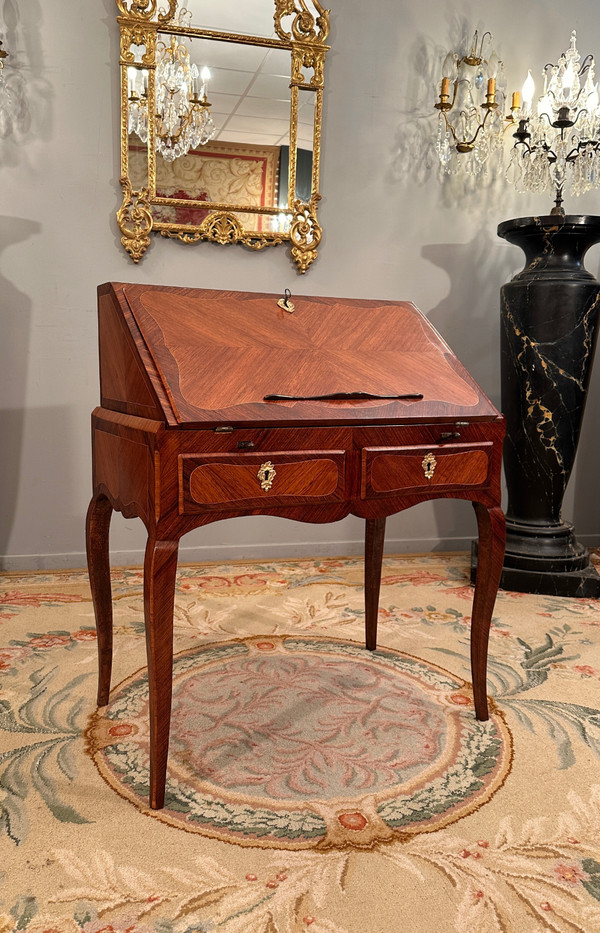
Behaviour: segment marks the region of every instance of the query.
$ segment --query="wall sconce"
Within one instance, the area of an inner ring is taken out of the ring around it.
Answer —
[[[0,138],[7,136],[10,131],[10,127],[12,122],[11,117],[13,106],[12,96],[6,83],[4,72],[4,60],[8,57],[8,53],[2,48],[2,42],[0,39]]]
[[[469,54],[462,56],[451,50],[444,59],[439,100],[434,106],[439,112],[438,133],[436,149],[442,166],[446,173],[456,173],[463,164],[467,174],[477,175],[485,168],[490,156],[497,152],[501,160],[502,137],[505,128],[504,116],[506,81],[502,63],[493,49],[491,33],[485,32],[480,41],[475,30]],[[467,159],[460,159],[467,153]]]
[[[550,213],[564,215],[563,195],[570,173],[570,191],[576,197],[600,185],[600,103],[598,86],[594,84],[594,58],[589,54],[580,65],[580,56],[576,48],[576,34],[573,30],[569,49],[559,57],[558,64],[547,64],[543,70],[544,86],[542,95],[533,110],[535,87],[530,71],[523,87],[521,104],[518,94],[513,95],[513,104],[517,102],[517,108],[513,108],[513,115],[518,121],[518,128],[514,134],[515,142],[507,170],[507,178],[520,191],[542,192],[547,190],[555,193],[555,206]]]

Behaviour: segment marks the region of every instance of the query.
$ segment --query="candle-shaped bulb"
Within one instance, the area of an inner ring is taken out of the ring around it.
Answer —
[[[523,85],[522,89],[523,109],[527,115],[531,109],[531,105],[535,91],[535,84],[530,70],[528,70],[528,75]]]
[[[127,70],[128,82],[128,97],[131,98],[136,89],[137,75],[137,69],[130,65]]]
[[[455,56],[453,52],[448,52],[444,60],[442,68],[442,77],[450,79],[454,76],[456,68],[456,63]]]
[[[498,70],[499,61],[497,53],[493,50],[488,61],[488,78],[496,78]]]
[[[563,75],[562,87],[563,95],[563,99],[566,104],[569,101],[573,86],[575,74],[572,61],[569,61]]]

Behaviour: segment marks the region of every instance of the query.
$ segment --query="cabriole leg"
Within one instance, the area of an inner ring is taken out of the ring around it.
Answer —
[[[150,537],[147,543],[144,570],[144,604],[149,690],[150,752],[150,806],[154,809],[161,809],[164,805],[171,709],[173,665],[173,618],[178,549],[178,541],[158,540]]]
[[[109,529],[113,509],[107,497],[101,495],[92,498],[87,512],[86,529],[86,544],[89,578],[96,623],[99,664],[99,672],[97,702],[100,707],[108,704],[111,677],[113,644],[113,622],[109,546]]]
[[[473,505],[477,516],[479,541],[478,546],[478,559],[471,625],[471,667],[476,718],[483,721],[489,719],[487,698],[486,679],[489,630],[503,564],[506,534],[504,514],[500,507],[489,508],[475,501]]]
[[[385,517],[376,519],[366,519],[365,551],[365,638],[367,650],[375,650],[377,642],[377,630],[379,599],[386,520]]]

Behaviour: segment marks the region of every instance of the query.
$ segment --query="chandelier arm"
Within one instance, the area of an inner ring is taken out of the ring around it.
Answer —
[[[589,111],[586,109],[581,109],[577,114],[576,118],[572,122],[572,126],[576,125],[578,121],[584,114],[589,116]]]

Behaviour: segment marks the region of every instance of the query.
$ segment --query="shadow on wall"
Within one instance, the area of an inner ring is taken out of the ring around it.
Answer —
[[[0,273],[0,330],[2,337],[0,344],[0,378],[3,384],[2,397],[6,406],[0,409],[0,492],[2,500],[0,511],[0,554],[6,554],[13,521],[18,490],[22,448],[31,319],[31,300]],[[40,232],[40,225],[35,222],[14,217],[0,216],[0,252]]]
[[[487,229],[483,226],[468,243],[425,244],[421,251],[422,256],[434,265],[447,273],[450,285],[448,293],[428,314],[428,318],[442,333],[454,352],[459,346],[468,347],[469,372],[496,405],[500,405],[500,369],[499,346],[500,333],[499,312],[499,289],[505,278],[505,264],[498,261],[499,254]]]
[[[497,250],[488,229],[483,225],[468,243],[425,244],[420,252],[424,258],[447,273],[450,285],[448,293],[428,314],[428,318],[442,334],[459,358],[464,355],[463,362],[471,375],[496,407],[500,409],[500,309],[499,292],[501,284],[511,276],[507,273],[509,258],[507,252],[507,261],[499,261],[501,253]],[[439,501],[434,504],[435,523],[441,540],[460,540],[464,535],[464,506]],[[472,535],[476,537],[476,521],[472,518]]]

